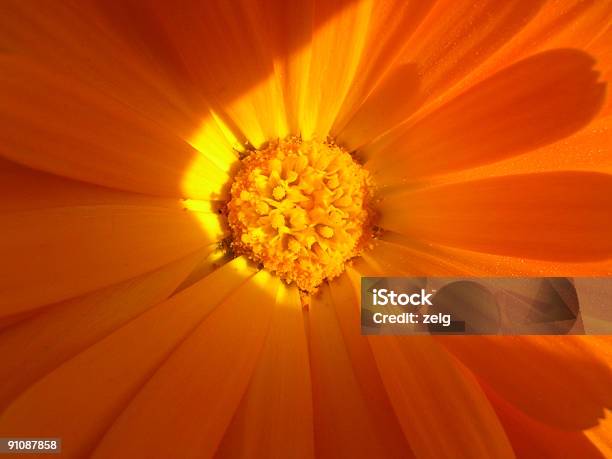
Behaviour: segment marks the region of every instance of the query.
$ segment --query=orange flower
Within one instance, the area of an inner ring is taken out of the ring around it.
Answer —
[[[610,1],[512,1],[240,0],[63,1],[3,0],[0,17],[0,437],[61,437],[65,457],[441,457],[612,457],[612,341],[605,337],[361,337],[357,287],[361,275],[495,275],[608,276],[612,274],[612,165],[609,100],[604,96],[610,70]],[[254,175],[236,172],[255,149],[267,160],[284,162],[288,152],[265,150],[276,142],[304,142],[319,152],[299,168],[272,161]],[[299,290],[284,280],[306,279],[311,305],[303,310]],[[235,221],[230,230],[222,212],[231,198]],[[334,160],[357,172],[337,178]],[[296,257],[279,259],[284,242]],[[312,205],[301,204],[315,189],[320,191]],[[368,201],[370,180],[375,184],[376,199]],[[368,216],[375,209],[378,231]],[[316,271],[317,261],[333,267]]]

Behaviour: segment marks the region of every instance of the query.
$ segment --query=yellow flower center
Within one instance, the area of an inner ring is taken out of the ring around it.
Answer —
[[[359,254],[369,238],[373,215],[370,208],[372,186],[368,172],[357,163],[349,153],[332,143],[313,141],[303,142],[295,137],[273,143],[248,155],[234,179],[231,189],[231,199],[228,205],[228,219],[233,235],[232,246],[236,254],[243,254],[279,276],[288,283],[295,283],[299,289],[313,294],[324,280],[334,278],[342,273],[348,260]]]

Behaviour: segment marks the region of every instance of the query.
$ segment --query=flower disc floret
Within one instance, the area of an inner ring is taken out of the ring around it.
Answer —
[[[236,254],[243,254],[279,276],[288,283],[295,283],[303,292],[314,293],[322,282],[340,275],[350,259],[358,255],[369,237],[372,217],[370,206],[372,188],[369,173],[356,162],[351,155],[333,143],[313,141],[304,142],[293,138],[272,143],[266,147],[252,152],[244,159],[231,187],[231,199],[228,205],[228,219],[233,235],[232,246]]]

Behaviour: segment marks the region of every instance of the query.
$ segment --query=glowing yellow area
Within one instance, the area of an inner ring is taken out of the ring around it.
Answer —
[[[184,196],[202,200],[215,200],[226,199],[227,195],[223,191],[224,187],[229,179],[230,170],[239,160],[237,152],[243,147],[231,132],[229,128],[215,112],[210,111],[197,130],[187,141],[195,149],[193,158],[183,177],[181,185]]]
[[[231,199],[228,205],[228,219],[233,235],[232,247],[237,254],[243,254],[275,273],[288,283],[294,283],[303,291],[313,293],[324,280],[334,278],[343,272],[347,261],[358,254],[370,236],[369,229],[372,217],[370,210],[371,182],[368,172],[355,162],[352,156],[334,144],[315,141],[302,142],[294,137],[253,152],[244,159],[231,187]]]

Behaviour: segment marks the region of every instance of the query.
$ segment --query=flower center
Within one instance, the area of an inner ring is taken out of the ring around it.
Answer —
[[[372,187],[369,173],[358,164],[349,153],[332,143],[313,141],[302,142],[297,137],[273,143],[248,155],[243,161],[231,187],[231,199],[228,205],[228,219],[233,235],[232,247],[236,254],[243,254],[279,276],[288,283],[295,283],[303,292],[314,293],[324,280],[334,278],[342,273],[348,260],[358,255],[369,239],[373,214],[370,209]]]

